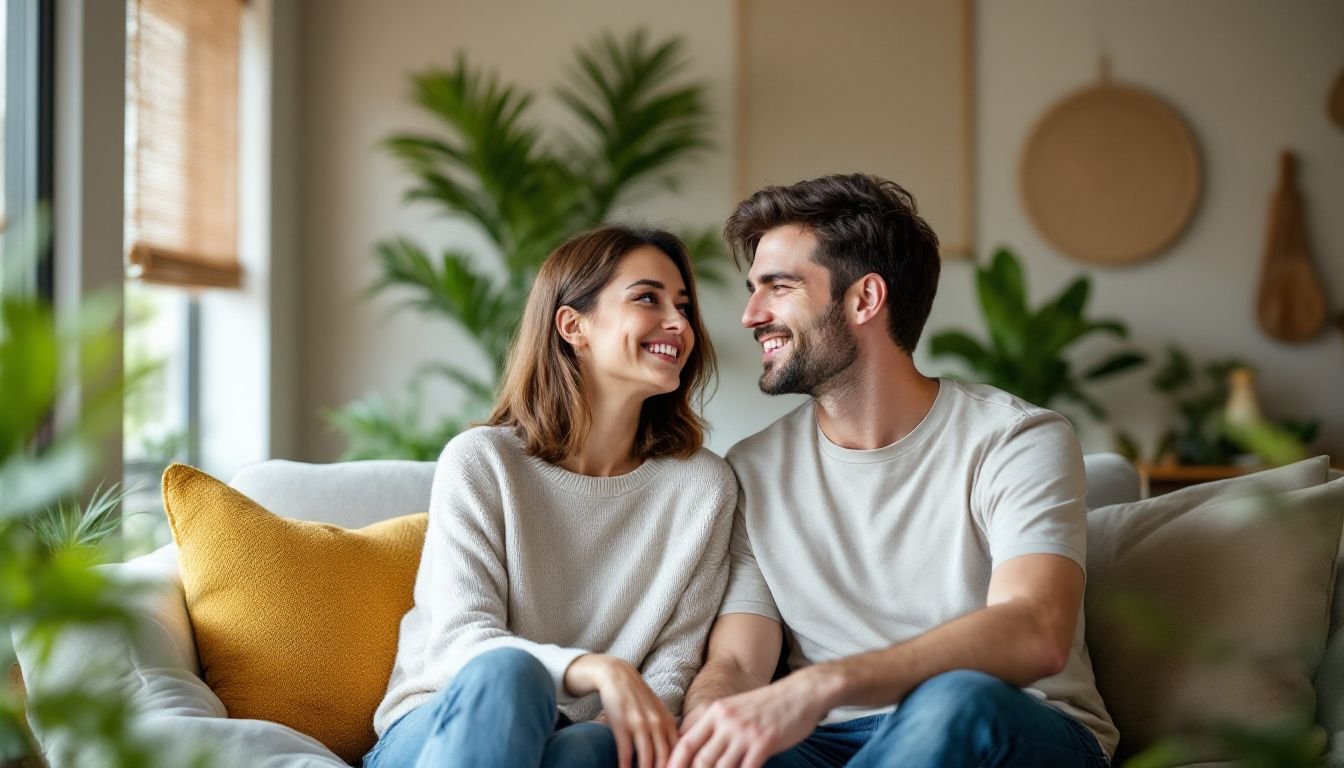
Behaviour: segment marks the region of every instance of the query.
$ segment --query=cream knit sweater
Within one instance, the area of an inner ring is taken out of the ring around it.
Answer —
[[[611,654],[633,663],[673,714],[679,714],[684,692],[701,663],[705,640],[725,590],[728,574],[727,552],[737,494],[736,479],[723,460],[704,448],[688,460],[652,458],[627,475],[603,478],[578,475],[524,453],[512,429],[479,426],[452,439],[439,457],[432,486],[427,535],[414,592],[414,606],[402,619],[397,657],[387,692],[373,719],[377,735],[450,683],[457,672],[476,655],[500,647],[520,648],[534,655],[550,671],[561,710],[574,722],[592,719],[602,709],[596,694],[576,699],[565,691],[562,678],[572,660],[588,652]]]

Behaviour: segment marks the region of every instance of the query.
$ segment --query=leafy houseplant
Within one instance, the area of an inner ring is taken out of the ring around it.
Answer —
[[[434,257],[409,237],[394,237],[376,246],[382,276],[369,292],[398,288],[410,291],[404,304],[448,321],[467,333],[491,372],[482,377],[457,360],[432,363],[415,372],[407,407],[374,395],[325,416],[350,442],[344,458],[434,458],[445,441],[488,406],[535,273],[548,253],[569,236],[605,221],[615,208],[656,187],[676,189],[681,163],[710,147],[705,84],[681,78],[686,64],[679,39],[655,42],[640,30],[620,39],[608,33],[576,53],[577,62],[555,95],[574,118],[575,129],[546,136],[531,121],[532,95],[470,65],[461,54],[452,69],[426,72],[412,77],[414,101],[443,124],[443,134],[408,133],[391,136],[383,145],[416,179],[404,199],[427,202],[479,229],[494,247],[498,270],[482,270],[483,255],[449,247]],[[421,385],[432,376],[450,381],[466,396],[460,411],[427,428],[418,416]],[[713,280],[725,255],[714,231],[697,231],[684,235],[702,277]]]
[[[1011,251],[1000,248],[987,266],[976,268],[977,295],[989,332],[989,341],[985,344],[963,331],[951,330],[934,334],[929,345],[932,356],[960,358],[979,380],[1045,408],[1062,399],[1080,404],[1096,418],[1105,418],[1105,409],[1083,390],[1083,383],[1105,379],[1144,364],[1146,357],[1132,350],[1118,351],[1077,375],[1065,353],[1072,344],[1093,333],[1104,333],[1123,338],[1127,336],[1127,326],[1116,320],[1092,320],[1084,315],[1091,288],[1089,277],[1079,277],[1055,297],[1034,311],[1027,303],[1027,289],[1022,267]]]
[[[1179,345],[1167,345],[1165,362],[1152,379],[1153,387],[1171,399],[1181,417],[1181,427],[1165,434],[1156,449],[1154,459],[1160,462],[1170,455],[1182,465],[1225,465],[1243,451],[1243,446],[1229,434],[1222,418],[1229,396],[1229,377],[1234,370],[1249,366],[1235,357],[1210,361],[1197,371],[1189,355]],[[1319,421],[1281,420],[1270,426],[1303,447],[1310,444],[1319,430]]]

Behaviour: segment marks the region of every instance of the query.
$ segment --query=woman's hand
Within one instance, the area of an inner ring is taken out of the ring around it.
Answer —
[[[640,768],[661,768],[665,766],[678,737],[677,724],[660,699],[654,694],[635,667],[622,659],[598,654],[586,654],[573,661],[564,675],[565,688],[573,695],[582,696],[594,692],[599,694],[616,742],[620,768],[631,768],[632,750]]]

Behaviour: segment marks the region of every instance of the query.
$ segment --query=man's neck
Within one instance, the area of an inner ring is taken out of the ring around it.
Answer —
[[[939,391],[939,381],[919,373],[908,356],[882,355],[866,359],[862,357],[829,388],[815,397],[817,420],[824,435],[833,443],[843,448],[855,450],[872,450],[893,444],[912,432],[930,411]]]

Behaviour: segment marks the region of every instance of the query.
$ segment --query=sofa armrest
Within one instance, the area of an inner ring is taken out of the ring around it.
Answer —
[[[124,697],[138,713],[170,711],[180,714],[226,717],[225,708],[199,677],[199,667],[177,567],[176,547],[170,545],[130,562],[98,567],[118,583],[143,585],[143,590],[133,592],[128,607],[132,617],[131,630],[108,623],[73,627],[59,634],[45,663],[39,663],[39,648],[28,639],[23,627],[15,627],[12,637],[29,696],[76,688],[89,693],[113,692]],[[39,721],[30,723],[34,733],[53,764],[58,764],[78,746],[68,733],[46,732]]]

